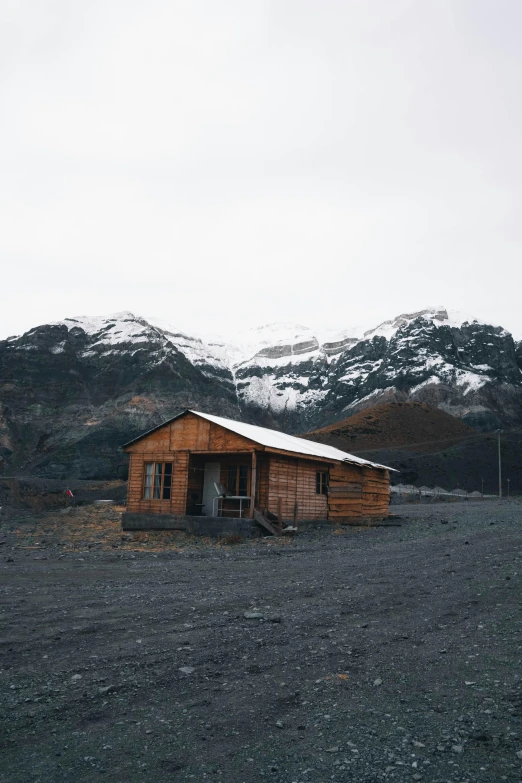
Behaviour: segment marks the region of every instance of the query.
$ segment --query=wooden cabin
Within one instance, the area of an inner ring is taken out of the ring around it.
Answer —
[[[342,523],[353,523],[362,519],[387,517],[389,505],[389,468],[354,456],[332,447],[269,429],[195,411],[188,410],[123,446],[130,458],[126,516],[137,514],[243,517],[277,518],[279,524],[293,524],[297,521],[330,520]]]

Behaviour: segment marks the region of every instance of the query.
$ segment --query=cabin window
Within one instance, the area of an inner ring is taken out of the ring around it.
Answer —
[[[316,471],[316,494],[327,495],[328,489],[328,476],[327,472]]]
[[[228,465],[227,490],[231,495],[238,496],[248,496],[248,487],[249,465]]]
[[[145,463],[143,494],[143,499],[155,499],[170,500],[171,496],[172,482],[173,462],[159,463],[160,462],[150,463]]]

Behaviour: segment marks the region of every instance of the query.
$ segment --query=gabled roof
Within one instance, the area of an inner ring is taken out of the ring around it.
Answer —
[[[327,461],[331,460],[347,462],[354,464],[390,470],[394,470],[393,468],[366,460],[342,451],[334,447],[286,434],[278,431],[225,418],[193,410],[187,410],[140,436],[125,444],[124,447],[128,446],[177,419],[189,412],[238,434],[268,448],[281,450],[309,456],[314,456]]]

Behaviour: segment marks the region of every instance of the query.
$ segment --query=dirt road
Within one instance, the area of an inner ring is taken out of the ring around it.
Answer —
[[[522,503],[513,501],[393,507],[402,518],[402,527],[301,534],[290,543],[247,543],[227,547],[187,545],[163,551],[128,540],[105,547],[81,545],[81,529],[74,548],[53,542],[24,550],[12,523],[4,527],[0,567],[2,591],[0,780],[9,783],[210,781],[296,783],[411,781],[464,783],[522,781],[522,589]],[[38,521],[22,520],[38,536]]]

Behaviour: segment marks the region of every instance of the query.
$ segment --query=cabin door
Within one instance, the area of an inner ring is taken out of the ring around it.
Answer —
[[[218,494],[214,485],[216,483],[220,482],[220,462],[206,462],[204,469],[203,502],[203,514],[206,516],[213,516],[213,509],[214,499]]]

